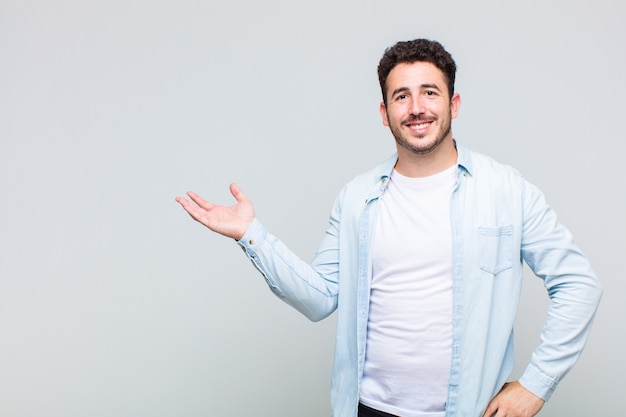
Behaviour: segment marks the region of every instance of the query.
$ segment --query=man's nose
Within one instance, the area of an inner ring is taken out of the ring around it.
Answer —
[[[416,95],[411,98],[411,104],[410,111],[411,109],[411,114],[416,115],[417,115],[421,114],[425,112],[425,107],[423,97],[420,95]]]

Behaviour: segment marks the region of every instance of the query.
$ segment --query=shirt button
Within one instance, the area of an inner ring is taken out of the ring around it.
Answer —
[[[249,242],[250,245],[253,245],[254,244],[254,240],[252,239],[250,239]]]

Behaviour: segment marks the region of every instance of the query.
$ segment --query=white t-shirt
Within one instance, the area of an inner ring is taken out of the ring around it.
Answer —
[[[380,201],[379,210],[373,241],[373,275],[371,288],[365,363],[360,398],[362,403],[373,408],[404,417],[444,417],[451,361],[452,323],[452,250],[450,216],[450,197],[456,181],[457,167],[455,165],[443,172],[424,178],[408,178],[393,171],[387,188]]]

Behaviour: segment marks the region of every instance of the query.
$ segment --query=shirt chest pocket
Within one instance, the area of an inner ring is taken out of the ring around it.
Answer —
[[[513,225],[504,225],[506,226],[488,227],[478,227],[478,247],[480,267],[483,271],[496,275],[513,267]]]

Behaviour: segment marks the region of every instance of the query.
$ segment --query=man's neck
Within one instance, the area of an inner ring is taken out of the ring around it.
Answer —
[[[438,147],[428,154],[415,154],[403,148],[398,148],[398,160],[395,167],[397,172],[407,177],[414,177],[414,178],[431,176],[445,170],[446,169],[457,163],[458,155],[454,141],[450,138],[441,143]]]

